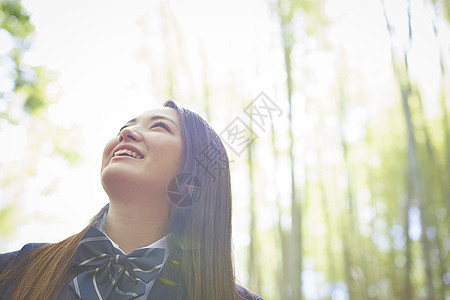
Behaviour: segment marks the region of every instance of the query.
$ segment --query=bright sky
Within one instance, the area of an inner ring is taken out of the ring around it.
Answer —
[[[95,1],[88,2],[49,0],[36,2],[24,0],[23,4],[30,12],[37,34],[33,50],[27,53],[26,61],[33,65],[43,65],[59,74],[51,89],[60,95],[58,103],[49,107],[49,116],[51,121],[65,128],[75,128],[80,131],[81,143],[76,146],[83,156],[83,162],[75,167],[70,167],[60,158],[39,158],[36,175],[28,182],[21,198],[21,223],[10,240],[2,244],[0,251],[18,250],[26,242],[56,242],[78,231],[86,225],[88,220],[108,201],[100,185],[99,168],[104,144],[115,134],[122,124],[146,109],[162,103],[166,98],[156,99],[151,82],[166,74],[150,74],[148,67],[135,57],[142,45],[147,43],[158,56],[163,49],[160,38],[149,42],[147,38],[161,28],[161,2],[141,1]],[[238,1],[218,2],[193,2],[173,1],[171,7],[182,31],[187,60],[199,59],[199,48],[205,51],[212,70],[221,70],[210,74],[208,80],[215,84],[228,80],[225,75],[232,69],[247,77],[245,86],[251,98],[260,92],[271,76],[265,75],[255,76],[255,52],[261,57],[272,50],[267,46],[272,36],[258,30],[269,28],[267,7],[256,1],[248,1],[244,4]],[[3,138],[14,141],[16,147],[1,149],[4,164],[24,160],[26,152],[22,151],[30,140],[25,127],[6,126],[7,130],[0,133]],[[41,194],[43,187],[56,185],[58,190],[48,195]],[[230,111],[229,115],[242,114],[242,111]],[[183,94],[185,87],[181,86],[176,94]],[[148,23],[149,32],[145,32],[142,25]],[[258,49],[253,46],[258,43],[266,45]],[[229,121],[229,117],[221,123],[222,128]],[[246,235],[242,234],[243,244],[247,242]],[[191,68],[196,72],[198,65]],[[279,65],[278,72],[283,70]]]
[[[224,107],[213,107],[215,118],[212,125],[218,132],[236,116],[243,116],[242,109],[261,91],[276,99],[285,113],[287,107],[284,98],[285,76],[279,43],[279,34],[276,22],[271,16],[266,2],[254,0],[206,1],[157,1],[135,0],[126,1],[22,0],[31,14],[37,33],[34,49],[25,58],[30,64],[43,65],[59,73],[53,89],[61,94],[58,104],[49,107],[49,116],[52,122],[67,128],[76,127],[80,132],[81,140],[77,148],[85,160],[73,169],[60,159],[49,158],[40,160],[36,177],[27,185],[22,204],[24,220],[12,238],[0,247],[0,252],[17,249],[27,242],[54,242],[79,231],[107,201],[100,184],[99,167],[104,144],[127,121],[144,110],[163,103],[164,98],[155,98],[155,82],[159,82],[166,74],[154,74],[137,56],[143,46],[150,48],[152,56],[146,60],[163,67],[164,47],[160,38],[164,23],[161,17],[161,3],[169,3],[181,31],[183,56],[191,73],[183,79],[175,94],[182,100],[191,95],[200,99],[198,90],[202,83],[202,50],[206,55],[208,66],[208,80],[213,87],[219,87],[214,103],[222,102]],[[367,76],[367,89],[378,90],[386,85],[386,81],[392,80],[389,43],[379,1],[346,0],[342,1],[330,1],[325,10],[335,23],[328,34],[331,46],[346,53],[350,69],[364,69]],[[419,0],[413,0],[414,31],[417,41],[411,56],[413,63],[412,74],[423,83],[425,96],[435,100],[439,81],[436,48],[431,25],[432,11]],[[334,55],[313,51],[304,57],[302,51],[316,47],[313,39],[304,39],[293,59],[298,66],[309,68],[315,72],[315,79],[304,79],[304,74],[295,73],[296,79],[309,84],[296,91],[297,108],[301,109],[305,91],[311,96],[321,96],[330,91],[330,86],[335,80],[333,71],[340,62]],[[22,150],[29,139],[24,128],[10,127],[0,133],[0,140],[12,140],[18,147],[0,149],[0,157],[8,157],[7,161],[20,161],[25,154]],[[400,47],[405,44],[404,1],[386,1],[394,23]],[[367,115],[360,109],[355,109],[346,133],[349,141],[358,141],[364,133],[360,129]],[[227,99],[219,88],[234,84],[245,98],[241,100]],[[300,110],[296,115],[295,126],[301,134],[315,118],[304,116]],[[41,188],[56,182],[58,192],[42,196]],[[246,234],[237,232],[235,238],[238,249],[248,242]],[[447,27],[441,26],[442,40],[447,41],[442,47],[448,50],[449,32]],[[271,221],[272,212],[261,210],[262,218]],[[236,171],[235,180],[245,179],[245,175]],[[281,129],[286,126],[286,113],[280,122]],[[368,95],[376,106],[376,95]],[[244,197],[247,191],[233,190]],[[232,101],[236,106],[228,106],[226,101]],[[289,186],[284,186],[283,191],[289,191]]]

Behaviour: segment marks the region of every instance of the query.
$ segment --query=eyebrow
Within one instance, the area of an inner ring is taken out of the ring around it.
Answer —
[[[159,115],[155,115],[155,116],[150,117],[150,121],[154,121],[157,120],[162,119],[172,122],[178,129],[178,125],[171,119],[167,117]],[[132,119],[125,124],[131,123],[135,123],[137,120],[138,119],[134,118]]]

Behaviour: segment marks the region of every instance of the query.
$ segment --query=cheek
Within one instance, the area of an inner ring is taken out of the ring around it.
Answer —
[[[165,177],[172,179],[172,177],[179,173],[182,166],[183,156],[183,147],[182,143],[176,142],[171,142],[166,144],[162,147],[157,148],[159,149],[153,149],[158,152],[154,152],[154,157],[158,157],[156,165],[157,165],[158,172],[161,176],[163,173]]]
[[[176,150],[174,154],[176,158],[176,167],[178,172],[180,172],[182,167],[183,167],[183,148],[183,144],[181,143],[177,146],[179,147],[173,148],[176,149]]]
[[[174,175],[178,174],[181,171],[183,159],[183,147],[182,143],[176,143],[171,145],[171,147],[167,150],[167,154],[168,154],[166,157],[168,161],[167,162],[168,165],[170,165],[170,172]]]
[[[102,171],[103,169],[110,159],[114,148],[118,143],[118,138],[113,138],[106,144],[103,152],[102,163]]]

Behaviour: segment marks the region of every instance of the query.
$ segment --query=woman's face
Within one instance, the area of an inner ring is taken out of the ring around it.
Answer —
[[[102,185],[108,194],[125,192],[125,196],[131,197],[161,193],[166,194],[169,182],[180,170],[183,158],[183,144],[180,121],[176,110],[168,107],[161,107],[147,111],[124,125],[117,136],[113,138],[106,144],[103,155],[101,170]]]

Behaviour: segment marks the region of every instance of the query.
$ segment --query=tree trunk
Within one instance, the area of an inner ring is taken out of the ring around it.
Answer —
[[[322,171],[321,152],[317,149],[317,154],[319,174],[319,186],[322,202],[321,200],[321,204],[322,212],[326,226],[326,231],[327,233],[325,238],[326,242],[326,249],[328,277],[329,282],[333,283],[337,279],[336,273],[333,255],[332,248],[333,247],[332,242],[332,238],[333,232],[332,228],[330,215],[329,210],[329,205],[327,197],[327,194],[324,182]]]
[[[403,62],[398,62],[395,57],[395,52],[392,33],[392,28],[385,8],[384,1],[380,0],[391,41],[391,53],[394,72],[401,92],[402,104],[404,114],[406,123],[408,142],[408,185],[410,185],[411,191],[418,202],[421,215],[421,226],[422,230],[421,237],[421,241],[425,266],[427,300],[435,300],[435,295],[433,285],[433,277],[431,261],[430,245],[425,232],[428,227],[428,214],[425,195],[424,184],[421,171],[415,135],[414,125],[412,121],[411,112],[409,104],[411,89],[411,84],[408,72],[408,46],[401,56]],[[408,10],[409,46],[411,43],[412,36],[411,23],[410,2],[408,1]]]
[[[412,177],[410,183],[413,185],[414,193],[418,200],[421,213],[421,223],[422,231],[421,236],[422,248],[424,257],[426,278],[427,296],[427,300],[434,300],[435,298],[433,284],[433,278],[431,262],[430,245],[426,234],[426,230],[428,227],[428,214],[425,202],[426,201],[421,172],[419,164],[414,128],[412,122],[410,109],[408,101],[409,95],[409,90],[402,86],[402,99],[405,118],[407,123],[408,141],[408,163],[411,167],[411,173],[407,175]]]
[[[287,87],[288,113],[288,117],[289,127],[288,132],[290,144],[289,147],[289,157],[291,168],[290,180],[291,184],[291,232],[289,242],[289,253],[287,266],[289,270],[284,278],[288,278],[290,295],[288,294],[286,299],[300,300],[302,297],[301,290],[302,280],[301,282],[302,266],[302,221],[301,200],[296,190],[295,173],[294,142],[292,120],[292,100],[293,88],[291,55],[294,38],[292,27],[292,20],[294,11],[293,2],[288,0],[279,0],[277,7],[281,26],[282,42],[284,56],[285,68],[287,77],[286,81]]]
[[[427,208],[431,214],[428,215],[436,215],[437,209],[440,206],[445,206],[445,194],[447,189],[446,184],[442,175],[446,173],[445,170],[441,170],[437,164],[433,145],[425,117],[422,98],[420,92],[417,87],[414,90],[414,94],[416,95],[419,105],[422,130],[425,138],[427,159],[423,165],[423,169],[426,175],[424,182],[425,190],[427,197]],[[438,218],[430,218],[429,225],[433,225],[436,230],[435,235],[435,248],[438,252],[438,257],[441,262],[438,270],[441,280],[440,289],[439,287],[440,298],[445,299],[445,293],[446,285],[442,280],[447,272],[445,264],[445,259],[444,250],[445,246],[442,241],[441,234],[441,225]],[[442,197],[442,203],[436,200],[439,196]],[[446,221],[444,226],[448,226]]]
[[[345,197],[346,201],[344,205],[344,210],[346,215],[345,219],[347,220],[346,232],[344,234],[344,241],[345,245],[344,250],[347,253],[344,253],[347,271],[347,281],[349,289],[350,298],[367,299],[368,295],[366,279],[365,273],[359,264],[362,263],[363,258],[359,251],[356,247],[349,248],[350,244],[355,244],[361,247],[359,231],[356,229],[359,228],[357,218],[354,214],[358,212],[353,193],[353,185],[354,185],[350,163],[349,154],[349,147],[344,137],[343,126],[346,112],[345,105],[345,97],[343,89],[344,84],[339,79],[339,110],[338,114],[340,127],[339,128],[339,135],[345,167],[345,172],[347,189]]]
[[[409,210],[411,207],[411,200],[413,196],[412,186],[410,183],[410,179],[408,176],[408,191],[404,213],[404,233],[406,238],[405,247],[405,255],[406,259],[404,277],[403,300],[414,300],[414,293],[413,288],[411,282],[411,276],[413,260],[412,256],[411,245],[411,240],[409,234],[410,225],[409,222]],[[409,163],[408,168],[409,170]]]
[[[204,110],[208,121],[209,123],[212,119],[210,105],[211,107],[211,95],[209,83],[208,78],[208,69],[207,58],[206,53],[203,47],[203,44],[201,44],[201,50],[200,52],[202,57],[203,65],[203,92]]]
[[[248,263],[249,285],[252,288],[256,288],[257,292],[261,293],[260,277],[258,264],[257,251],[257,243],[258,245],[257,236],[257,217],[255,205],[255,193],[254,170],[253,147],[254,143],[251,143],[248,148],[248,155],[247,159],[248,167],[250,191],[250,201],[249,206],[250,216],[249,231],[250,239],[249,250]],[[250,127],[252,130],[252,120],[250,120]]]
[[[280,15],[281,27],[285,66],[287,77],[287,82],[288,117],[289,127],[288,132],[290,144],[289,149],[289,157],[291,168],[290,180],[291,184],[291,233],[289,241],[288,274],[287,278],[289,283],[290,294],[287,299],[301,299],[301,293],[302,253],[301,206],[299,197],[296,192],[295,173],[295,163],[293,150],[294,146],[294,142],[292,120],[292,104],[293,84],[291,71],[292,67],[291,63],[292,43],[293,39],[292,26],[291,22],[293,10],[292,8],[286,11],[282,8],[281,0],[277,2]]]
[[[278,270],[277,274],[278,284],[280,296],[281,299],[288,299],[289,290],[288,277],[288,250],[287,235],[285,231],[282,226],[282,207],[278,191],[275,199],[277,207],[278,222],[277,223],[278,234],[277,239],[279,239],[281,248],[281,259],[282,263]],[[279,157],[279,152],[277,148],[276,137],[274,127],[271,121],[271,137],[272,151],[274,159],[274,164],[273,169],[276,173],[276,167]]]

